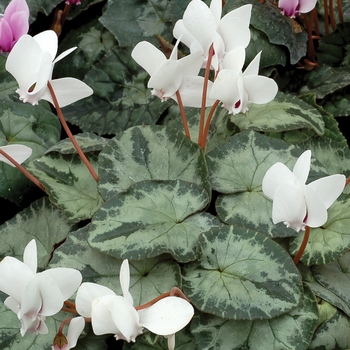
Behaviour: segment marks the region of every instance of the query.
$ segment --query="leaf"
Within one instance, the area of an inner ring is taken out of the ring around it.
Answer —
[[[248,129],[252,129],[258,131],[269,131],[278,132],[306,128],[311,129],[319,135],[323,135],[324,131],[324,124],[322,116],[316,109],[294,96],[279,92],[274,100],[266,104],[260,105],[254,104],[250,105],[249,110],[244,114],[241,113],[231,116],[231,120],[243,130]]]
[[[324,101],[324,107],[328,112],[333,114],[336,117],[349,116],[350,114],[350,89],[349,85],[343,89],[339,90],[334,94],[328,97],[326,101]]]
[[[328,209],[328,220],[321,228],[312,228],[310,234],[307,246],[301,258],[302,263],[309,266],[316,264],[327,264],[335,260],[345,253],[350,247],[350,233],[348,229],[350,222],[350,199],[339,199]],[[303,233],[297,237],[293,238],[290,243],[290,253],[295,256],[303,239]]]
[[[55,245],[64,240],[72,228],[71,224],[67,222],[61,211],[54,207],[45,197],[34,202],[27,208],[18,213],[16,216],[0,226],[0,258],[7,256],[12,256],[22,261],[23,253],[26,246],[32,239],[36,240],[38,252],[38,266],[42,268],[46,267]]]
[[[131,186],[128,190],[113,197],[103,205],[93,218],[89,233],[88,241],[91,247],[118,258],[125,258],[138,260],[157,256],[164,253],[170,253],[178,262],[187,262],[196,259],[195,250],[197,238],[199,234],[219,224],[214,217],[206,213],[197,213],[209,204],[208,192],[194,184],[178,180],[174,181],[144,181]]]
[[[243,321],[224,320],[217,317],[201,313],[195,317],[192,326],[192,332],[196,338],[200,349],[205,350],[209,349],[213,350],[230,349],[234,350],[242,349],[259,350],[263,347],[270,350],[300,350],[307,349],[318,321],[318,310],[316,300],[310,289],[306,286],[301,301],[297,307],[285,314],[269,320]]]
[[[198,239],[198,257],[199,263],[191,263],[184,267],[183,290],[198,310],[227,319],[242,320],[270,319],[285,313],[297,306],[300,300],[302,292],[302,287],[299,273],[289,256],[279,245],[268,238],[252,231],[232,226],[224,226],[220,228],[213,228],[209,232],[201,234]]]
[[[108,50],[106,54],[86,75],[84,80],[94,91],[93,95],[68,106],[63,109],[66,119],[73,124],[78,125],[80,129],[86,132],[94,132],[101,135],[114,134],[133,126],[143,124],[155,124],[162,114],[169,106],[171,102],[162,102],[151,94],[151,90],[147,88],[148,74],[141,68],[136,63],[131,57],[131,48],[118,47],[113,49]]]
[[[122,260],[103,253],[98,250],[91,248],[87,241],[89,225],[88,225],[70,234],[67,239],[59,248],[54,251],[53,257],[50,263],[50,268],[57,267],[68,267],[78,269],[83,275],[84,282],[93,282],[107,287],[115,291],[118,295],[122,295],[119,279],[119,273]],[[163,293],[168,292],[175,286],[181,288],[181,280],[180,269],[177,263],[167,255],[163,255],[154,258],[137,261],[129,261],[130,271],[130,292],[133,297],[135,305],[141,305],[149,301]]]
[[[52,152],[30,163],[28,169],[32,174],[38,178],[45,188],[52,202],[63,210],[68,220],[75,223],[82,220],[91,218],[104,201],[97,190],[97,184],[83,162],[77,154],[63,154]],[[96,165],[97,159],[96,155],[91,153],[86,155],[92,165]]]
[[[208,178],[208,172],[202,150],[195,144],[188,140],[182,132],[178,132],[170,127],[156,126],[145,126],[131,128],[119,134],[113,138],[99,155],[99,172],[100,176],[99,189],[104,198],[107,199],[120,192],[125,190],[131,185],[144,180],[182,180],[194,183],[207,189],[208,193],[210,192],[210,186]]]

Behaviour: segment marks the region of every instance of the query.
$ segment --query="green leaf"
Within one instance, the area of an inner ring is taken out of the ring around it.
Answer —
[[[338,91],[334,94],[328,97],[323,106],[327,111],[337,117],[348,116],[350,115],[350,88],[348,85],[347,87]]]
[[[270,350],[300,350],[307,349],[318,321],[318,310],[315,298],[310,289],[306,286],[301,300],[298,306],[284,315],[269,320],[241,321],[226,320],[213,316],[201,313],[195,318],[192,324],[192,332],[196,339],[201,350],[242,349],[259,350],[263,347]]]
[[[169,127],[157,126],[144,126],[131,128],[119,134],[113,138],[99,155],[99,172],[100,176],[99,189],[104,198],[107,199],[120,192],[125,190],[131,185],[144,180],[174,180],[178,179],[194,183],[207,189],[208,193],[210,192],[210,186],[208,178],[208,172],[202,150],[198,145],[188,140],[182,132],[179,132]]]
[[[54,251],[53,257],[50,263],[50,268],[57,267],[68,267],[78,269],[83,275],[84,282],[93,282],[108,287],[120,295],[122,294],[119,279],[119,273],[122,260],[110,256],[90,247],[87,240],[89,225],[70,234],[62,245]],[[141,305],[153,299],[163,293],[168,292],[175,286],[181,288],[181,280],[180,269],[177,263],[167,255],[163,255],[154,258],[137,261],[129,261],[130,271],[130,293],[132,294],[135,305]]]
[[[301,261],[306,265],[323,264],[327,264],[335,260],[345,253],[350,247],[350,234],[349,230],[350,220],[350,199],[339,199],[328,209],[328,220],[321,228],[312,228],[310,234],[307,246],[302,256]],[[303,239],[303,233],[292,239],[290,243],[290,251],[292,255],[296,254]]]
[[[68,106],[63,109],[65,116],[69,122],[79,126],[81,130],[94,132],[101,135],[114,134],[133,126],[143,124],[155,124],[161,115],[169,106],[170,102],[162,102],[151,94],[151,90],[147,88],[148,74],[141,68],[136,63],[131,57],[131,48],[118,47],[109,50],[106,54],[86,75],[84,80],[94,91],[93,95]]]
[[[299,304],[302,292],[302,286],[300,276],[289,255],[279,245],[268,238],[252,231],[230,226],[224,226],[220,228],[214,228],[208,232],[200,235],[198,239],[198,255],[199,263],[191,263],[184,267],[184,273],[183,290],[195,306],[200,310],[226,319],[243,320],[268,319],[278,316],[287,312]]]
[[[0,260],[5,256],[12,256],[17,258],[22,261],[24,249],[29,242],[33,239],[37,241],[38,257],[38,266],[42,268],[46,267],[55,245],[64,240],[72,228],[71,224],[67,222],[61,211],[54,207],[45,196],[44,198],[34,202],[27,208],[20,212],[13,218],[0,226]]]
[[[82,220],[91,218],[104,201],[98,192],[96,182],[80,158],[77,154],[61,154],[56,152],[52,152],[30,163],[28,169],[32,174],[38,178],[45,188],[52,202],[63,210],[68,220],[72,222],[77,222]],[[97,161],[97,156],[91,153],[86,155],[92,165],[96,165]]]
[[[255,104],[250,105],[249,110],[244,114],[241,113],[231,116],[231,120],[243,130],[248,129],[259,131],[279,132],[304,128],[312,129],[316,134],[321,135],[324,133],[324,124],[322,116],[316,109],[294,96],[279,92],[274,100],[266,104],[261,105]]]
[[[198,235],[219,224],[215,218],[209,214],[203,213],[197,213],[209,204],[208,192],[194,184],[178,180],[173,181],[143,181],[129,187],[127,191],[116,195],[106,202],[95,215],[90,228],[88,241],[91,247],[118,258],[141,259],[157,256],[164,253],[170,253],[177,261],[186,262],[196,259],[195,248]]]

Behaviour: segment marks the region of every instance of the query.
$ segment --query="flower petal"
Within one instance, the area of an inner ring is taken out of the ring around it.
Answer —
[[[258,75],[259,71],[259,67],[260,63],[261,53],[263,51],[260,51],[250,63],[246,69],[245,70],[243,74],[243,76],[254,75]]]
[[[244,88],[248,96],[248,103],[263,104],[268,103],[274,99],[278,91],[278,87],[276,83],[273,79],[263,76],[255,75],[255,76],[252,75],[248,76],[243,76]]]
[[[15,13],[11,16],[10,21],[10,25],[12,30],[13,36],[13,44],[17,42],[22,35],[27,34],[29,28],[29,24],[28,20],[29,16],[25,11],[22,11]]]
[[[282,9],[282,14],[283,14],[290,17],[295,17],[297,5],[298,5],[299,0],[279,0],[278,5],[279,8]]]
[[[223,70],[224,69],[229,69],[236,73],[237,75],[242,70],[245,60],[246,54],[245,49],[242,47],[236,47],[238,48],[232,50],[226,54],[222,63]]]
[[[8,5],[5,10],[4,13],[4,18],[7,19],[17,12],[24,12],[28,18],[29,16],[29,8],[26,1],[24,0],[12,0]]]
[[[67,337],[68,345],[68,350],[75,347],[77,343],[79,337],[83,330],[85,326],[85,321],[83,317],[74,317],[70,322],[68,329]]]
[[[11,144],[13,145],[8,145],[0,147],[3,151],[12,157],[16,162],[20,164],[30,157],[32,153],[32,149],[24,145],[23,145]],[[0,161],[2,161],[14,167],[15,167],[15,165],[7,159],[7,158],[0,154]]]
[[[34,278],[28,282],[25,286],[22,296],[21,304],[21,308],[18,314],[18,318],[21,319],[25,317],[29,318],[33,321],[38,318],[38,314],[42,307],[42,300],[40,292],[39,281],[37,278]],[[58,308],[58,312],[60,308]]]
[[[327,220],[328,216],[327,209],[325,205],[322,200],[321,196],[319,194],[316,190],[309,186],[304,186],[304,193],[307,209],[307,215],[304,221],[305,224],[311,227],[319,227],[323,225]]]
[[[191,304],[187,301],[181,298],[173,296],[170,296],[162,299],[149,307],[138,311],[141,325],[147,328],[153,333],[164,336],[175,333],[182,329],[189,323],[193,316],[194,310]]]
[[[302,184],[305,184],[309,174],[311,162],[311,151],[307,150],[300,155],[294,166],[293,171],[293,172]]]
[[[38,44],[41,49],[42,53],[47,52],[50,54],[51,58],[51,62],[53,62],[57,53],[58,43],[58,38],[56,33],[52,30],[46,30],[34,36],[33,38]]]
[[[317,0],[299,0],[299,6],[298,11],[301,13],[307,13],[309,12],[316,6]]]
[[[7,20],[3,18],[0,18],[0,52],[10,52],[12,47],[13,41],[13,35],[11,27]]]
[[[37,271],[37,247],[35,239],[32,239],[27,245],[25,248],[23,256],[23,262],[30,268],[34,275]]]
[[[130,303],[132,306],[133,304],[133,300],[132,296],[129,291],[130,281],[130,273],[129,264],[127,259],[125,259],[122,264],[120,270],[120,275],[119,277],[123,295]]]

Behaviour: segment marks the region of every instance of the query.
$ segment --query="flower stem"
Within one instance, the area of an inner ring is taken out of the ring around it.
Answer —
[[[88,160],[75,139],[68,126],[61,110],[52,86],[50,82],[48,82],[48,87],[50,91],[58,116],[63,127],[65,131],[72,143],[80,157],[84,163],[95,180],[97,182],[99,181],[98,176],[94,170],[91,164]]]
[[[216,108],[218,105],[220,101],[218,100],[216,100],[212,106],[207,119],[205,123],[205,125],[201,141],[203,142],[200,145],[203,150],[205,150],[206,145],[207,137],[209,130],[210,124]]]
[[[46,189],[44,187],[37,178],[36,178],[30,173],[20,164],[5,152],[4,151],[0,149],[0,154],[4,156],[6,158],[20,170],[28,179],[36,185],[43,191],[46,193]]]
[[[203,141],[202,141],[204,130],[205,117],[206,105],[207,91],[209,78],[210,70],[212,59],[212,57],[214,53],[214,49],[213,44],[212,44],[209,49],[208,57],[205,72],[203,88],[201,105],[200,118],[199,130],[198,139],[198,143],[202,148]]]
[[[350,175],[346,180],[345,187],[350,183]]]
[[[337,0],[337,4],[339,17],[340,23],[343,23],[344,22],[343,11],[342,4],[342,0]]]
[[[310,227],[308,226],[306,226],[305,229],[303,240],[299,249],[299,250],[295,256],[293,260],[296,266],[298,264],[304,252],[308,242],[310,234]]]
[[[183,125],[185,133],[185,134],[189,140],[190,138],[191,140],[190,133],[188,125],[186,116],[184,108],[182,101],[181,95],[179,91],[176,91],[176,95],[180,111]]]

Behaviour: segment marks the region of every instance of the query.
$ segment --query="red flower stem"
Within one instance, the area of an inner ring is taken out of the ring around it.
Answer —
[[[212,44],[209,49],[208,57],[205,72],[203,88],[201,106],[200,117],[199,130],[198,139],[198,143],[202,148],[203,141],[202,141],[204,129],[205,117],[206,106],[207,90],[209,78],[211,64],[212,58],[214,51],[213,44]]]
[[[48,82],[48,86],[57,112],[57,114],[64,129],[72,143],[80,157],[84,163],[95,180],[97,182],[99,181],[98,176],[94,170],[91,164],[88,160],[75,139],[68,126],[61,110],[56,96],[52,86],[50,82]]]
[[[185,134],[189,140],[190,138],[191,140],[190,133],[189,129],[185,112],[184,107],[182,101],[181,95],[179,91],[176,91],[176,95],[179,107]]]
[[[325,29],[325,33],[326,35],[329,34],[329,20],[328,15],[329,17],[328,12],[328,0],[324,0],[324,13]]]
[[[218,100],[216,100],[212,106],[207,118],[204,129],[202,139],[203,145],[199,145],[201,146],[203,150],[205,150],[207,138],[210,126],[211,121],[215,111],[220,101]]]
[[[329,8],[330,15],[330,19],[333,31],[336,29],[336,23],[334,15],[333,0],[329,0],[329,4],[330,10]]]
[[[308,242],[310,234],[310,227],[308,226],[306,226],[305,229],[303,240],[299,249],[299,250],[295,256],[293,260],[293,261],[296,266],[299,262],[304,252]]]
[[[344,22],[343,11],[342,4],[342,0],[337,0],[338,11],[339,17],[340,22],[342,23]]]
[[[175,287],[173,288],[172,288],[170,292],[167,292],[162,294],[150,301],[142,305],[138,306],[135,307],[136,310],[139,310],[144,309],[151,306],[160,300],[166,297],[173,296],[177,296],[182,298],[189,302],[190,302],[188,298],[186,296],[179,288]]]
[[[30,173],[26,169],[10,156],[7,153],[0,149],[0,154],[4,156],[6,158],[20,170],[28,179],[36,185],[43,191],[46,193],[46,189],[44,187],[37,178],[36,178]]]
[[[350,175],[346,180],[345,187],[350,183]]]

